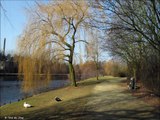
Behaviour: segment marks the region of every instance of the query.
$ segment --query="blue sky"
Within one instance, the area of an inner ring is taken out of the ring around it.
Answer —
[[[2,51],[4,38],[6,38],[6,53],[15,53],[17,49],[17,40],[19,35],[23,32],[24,28],[27,23],[27,19],[26,8],[33,7],[33,6],[35,3],[35,1],[33,0],[0,0],[2,6],[0,6],[0,11],[1,15],[0,20],[1,23],[0,24],[1,29],[0,32],[0,39],[1,41],[0,48]],[[40,0],[38,1],[45,2],[50,1],[48,0]],[[79,46],[76,51],[79,52],[80,52]],[[106,53],[103,55],[106,56]],[[84,54],[84,50],[82,53]]]
[[[14,52],[16,51],[17,39],[18,37],[22,32],[24,28],[26,23],[27,23],[27,19],[25,9],[26,8],[30,6],[33,6],[34,2],[33,0],[0,0],[2,6],[0,6],[1,18],[0,17],[1,21],[1,28],[0,32],[1,32],[0,36],[1,42],[1,49],[2,51],[3,43],[4,38],[6,38],[6,52]]]

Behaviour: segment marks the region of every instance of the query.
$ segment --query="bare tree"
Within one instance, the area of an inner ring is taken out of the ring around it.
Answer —
[[[110,51],[110,52],[113,56],[117,56],[119,57],[127,63],[130,73],[131,74],[136,78],[139,78],[139,75],[143,59],[146,54],[146,45],[142,42],[138,43],[133,40],[137,39],[135,40],[141,40],[142,38],[142,36],[141,35],[137,36],[134,35],[134,33],[129,33],[126,31],[121,30],[117,30],[115,31],[110,31],[106,39],[104,47],[106,47],[103,49]]]
[[[90,39],[88,40],[88,44],[86,45],[87,53],[87,59],[92,60],[94,61],[96,68],[96,78],[98,81],[99,77],[99,64],[102,53],[101,46],[100,42],[101,43],[99,38],[100,32],[99,32],[95,30],[93,30],[90,35]]]
[[[128,0],[126,1],[122,0],[118,0],[108,1],[98,0],[96,6],[95,4],[96,8],[101,9],[105,15],[109,17],[108,18],[107,20],[102,21],[102,23],[105,23],[107,27],[106,26],[106,30],[114,29],[118,29],[130,31],[134,31],[136,35],[137,34],[141,34],[144,39],[143,39],[140,41],[134,40],[137,42],[142,42],[150,44],[152,47],[160,52],[160,9],[159,10],[160,2],[159,0],[147,0],[149,1],[143,0],[140,1],[136,0]],[[118,22],[113,21],[116,19],[120,19],[119,20]],[[110,16],[111,19],[109,19]]]
[[[128,65],[128,68],[131,69],[132,73],[131,75],[134,75],[135,79],[139,74],[141,78],[142,79],[147,80],[145,83],[149,82],[150,87],[152,82],[152,87],[157,94],[158,92],[160,87],[156,84],[160,82],[160,46],[160,8],[159,10],[160,2],[159,0],[147,0],[149,1],[143,0],[140,1],[136,0],[110,0],[106,1],[102,0],[96,0],[94,6],[92,7],[97,8],[97,11],[102,11],[101,14],[106,16],[107,18],[108,19],[103,19],[103,21],[99,21],[101,23],[102,29],[104,29],[106,34],[105,39],[106,37],[106,40],[104,44],[105,49],[109,50],[110,51],[112,55],[114,55],[118,56],[124,60],[125,60]],[[98,22],[98,17],[95,21]],[[151,63],[150,61],[154,61],[154,64],[153,62]],[[101,27],[98,28],[101,29]],[[146,76],[144,77],[141,76]]]

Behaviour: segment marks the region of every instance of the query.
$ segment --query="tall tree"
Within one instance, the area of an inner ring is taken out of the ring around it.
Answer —
[[[135,36],[134,33],[129,32],[121,30],[111,30],[113,31],[109,31],[108,35],[105,42],[104,49],[110,51],[111,54],[119,57],[127,63],[131,76],[132,75],[136,78],[140,77],[139,76],[138,74],[139,74],[141,67],[143,59],[143,58],[146,54],[146,52],[145,51],[147,46],[142,42],[139,43],[135,42],[135,39],[140,41],[142,38],[142,36],[141,35]]]
[[[105,29],[106,36],[105,46],[112,54],[113,55],[117,55],[126,61],[128,65],[128,68],[131,68],[133,72],[132,73],[136,78],[139,73],[141,74],[142,73],[143,74],[139,76],[144,80],[145,80],[145,83],[149,82],[148,86],[154,85],[152,87],[154,92],[159,94],[158,92],[160,87],[156,84],[160,82],[160,47],[160,6],[160,1],[158,0],[147,0],[149,1],[143,0],[140,1],[136,0],[111,0],[113,1],[96,0],[94,7],[98,9],[98,11],[102,11],[101,13],[108,17],[108,19],[103,19],[103,21],[100,21],[102,26],[106,23],[105,28],[103,27],[102,28]],[[150,62],[153,61],[155,62]]]
[[[88,41],[88,44],[86,45],[87,53],[87,59],[94,61],[94,62],[96,69],[96,78],[98,81],[99,77],[99,68],[100,66],[99,65],[101,54],[102,53],[100,41],[99,36],[100,32],[99,32],[95,30],[93,30],[90,35],[90,37]]]
[[[80,32],[80,28],[82,30],[84,26],[83,23],[88,17],[88,6],[86,1],[84,0],[79,1],[71,0],[64,0],[60,1],[54,1],[50,2],[47,4],[43,4],[37,3],[37,5],[33,11],[29,12],[30,15],[29,22],[24,32],[19,41],[19,50],[22,55],[31,57],[31,59],[28,59],[28,64],[33,63],[33,59],[38,59],[39,68],[40,69],[45,65],[47,61],[52,61],[56,60],[65,61],[69,64],[69,75],[71,82],[72,80],[72,85],[77,86],[75,78],[75,73],[73,65],[73,60],[76,43],[81,42],[87,42],[84,40],[79,40],[77,36],[77,32]],[[24,61],[20,60],[19,65],[22,69],[21,68],[21,72],[29,72],[29,69],[25,71],[25,64],[26,58],[22,60]],[[48,75],[51,71],[49,69],[49,63],[48,66]],[[37,70],[33,70],[37,72],[39,71]],[[39,70],[40,74],[41,70]]]
[[[106,30],[109,30],[110,28],[115,29],[120,29],[135,32],[135,34],[140,34],[145,38],[140,41],[135,41],[138,42],[142,42],[150,44],[153,48],[154,49],[160,52],[160,8],[160,1],[158,0],[147,0],[149,1],[143,0],[140,1],[136,0],[128,0],[124,1],[122,0],[118,0],[108,1],[98,0],[96,6],[95,4],[96,8],[101,9],[106,16],[108,16],[112,19],[103,20],[105,21],[101,22],[107,24]],[[118,19],[118,23],[116,20],[114,19]]]

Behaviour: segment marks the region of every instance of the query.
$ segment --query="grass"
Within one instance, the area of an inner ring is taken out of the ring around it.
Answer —
[[[143,120],[143,118],[156,119],[157,115],[158,115],[157,111],[153,107],[149,106],[142,101],[140,101],[127,92],[124,91],[128,90],[123,86],[121,86],[121,82],[125,79],[123,78],[113,77],[109,76],[101,77],[97,82],[96,78],[93,78],[81,81],[78,82],[78,87],[72,87],[70,86],[47,92],[39,94],[21,101],[13,103],[0,107],[1,115],[2,120],[6,116],[21,116],[27,119],[35,120],[42,119],[42,120],[47,119],[54,119],[58,120],[71,119],[108,119],[127,118],[125,119],[139,118]],[[31,108],[24,108],[23,106],[24,101],[34,106]],[[54,99],[55,96],[62,98],[62,102],[56,102]]]

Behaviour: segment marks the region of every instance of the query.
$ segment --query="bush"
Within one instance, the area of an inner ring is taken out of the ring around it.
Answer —
[[[116,62],[112,60],[108,61],[107,61],[104,66],[105,75],[108,75],[120,77],[125,77],[127,74],[127,69],[126,65],[119,62]]]
[[[94,62],[92,61],[88,61],[86,62],[80,66],[81,74],[81,79],[87,79],[85,78],[95,77],[96,75],[96,67]]]
[[[141,78],[143,85],[154,93],[154,94],[159,95],[160,95],[160,57],[157,55],[152,55],[154,54],[150,55],[144,60],[143,68],[142,66]]]

